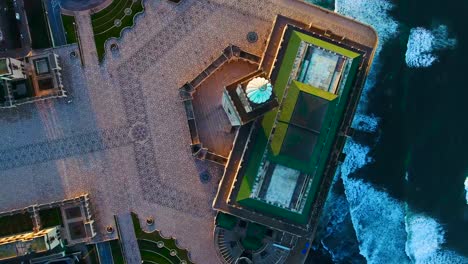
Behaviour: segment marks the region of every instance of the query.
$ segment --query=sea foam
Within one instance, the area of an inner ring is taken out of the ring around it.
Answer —
[[[420,27],[417,27],[410,30],[405,57],[405,61],[408,67],[414,68],[423,67],[429,67],[438,60],[438,56],[434,53],[438,50],[449,48],[453,48],[456,44],[456,39],[450,38],[448,36],[448,29],[446,25],[441,25],[431,30]]]
[[[345,189],[345,193],[350,207],[351,218],[355,229],[359,244],[360,252],[366,259],[368,263],[409,263],[409,259],[406,254],[405,250],[406,234],[404,220],[405,213],[403,204],[389,196],[388,194],[375,188],[370,184],[358,179],[351,178],[349,175],[373,160],[368,157],[369,148],[357,143],[352,140],[348,140],[345,146],[346,159],[340,168]]]
[[[442,246],[445,241],[445,232],[440,224],[433,218],[420,214],[416,214],[407,208],[407,214],[405,220],[405,224],[407,233],[406,252],[414,264],[438,264],[443,263],[460,264],[464,264],[468,263],[468,258],[460,255],[455,252],[445,249]]]
[[[359,113],[355,115],[355,116],[352,123],[352,127],[358,130],[371,133],[372,132],[376,132],[379,124],[380,119],[374,115],[373,114],[369,115],[361,114],[363,113]]]
[[[464,183],[465,191],[465,195],[466,203],[468,206],[468,177],[467,176]]]
[[[377,80],[377,75],[380,71],[381,67],[379,56],[383,44],[393,37],[395,37],[398,30],[398,24],[388,13],[394,8],[393,4],[386,0],[335,0],[335,12],[351,17],[359,21],[372,26],[377,32],[379,40],[379,43],[375,53],[371,69],[367,77],[358,108],[358,112],[365,112],[368,100],[368,92],[374,87]]]
[[[416,263],[429,257],[435,252],[440,249],[440,245],[445,242],[444,235],[445,233],[441,226],[432,218],[419,214],[413,214],[409,209],[405,218],[405,223],[407,234],[406,252],[413,262]]]

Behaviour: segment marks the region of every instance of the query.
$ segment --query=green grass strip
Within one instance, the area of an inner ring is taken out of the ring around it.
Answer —
[[[62,18],[63,24],[65,31],[66,36],[67,44],[77,43],[77,37],[75,27],[74,25],[75,21],[75,17],[73,16],[63,15],[62,13]]]
[[[94,30],[95,34],[100,34],[104,32],[114,25],[114,21],[117,19],[121,19],[125,16],[125,9],[128,8],[132,9],[133,3],[131,0],[124,3],[125,4],[118,8],[121,8],[114,11],[116,12],[109,13],[106,15],[96,20],[92,20],[93,32]]]
[[[122,253],[122,249],[120,244],[118,240],[113,240],[109,242],[110,244],[112,255],[113,260],[114,264],[123,264],[125,263],[124,258]]]
[[[115,10],[119,10],[121,6],[127,4],[125,3],[133,1],[131,0],[113,0],[111,4],[104,9],[92,15],[91,14],[91,19],[95,21],[99,21],[100,19],[104,17],[110,13],[114,13],[118,11]]]
[[[154,263],[163,264],[174,264],[178,262],[173,262],[168,259],[164,256],[154,251],[144,249],[140,249],[141,257],[142,257],[142,261],[146,261]]]
[[[93,29],[95,36],[95,40],[99,61],[103,60],[105,52],[105,43],[108,39],[113,38],[121,38],[121,31],[125,28],[134,26],[134,19],[135,15],[144,11],[143,0],[139,0],[131,6],[132,11],[131,15],[125,15],[122,10],[122,14],[121,26],[115,27],[112,20],[112,26],[108,26],[110,27],[104,31],[100,32],[96,31],[95,25],[93,25]]]
[[[165,238],[160,235],[159,231],[155,231],[151,233],[144,232],[141,228],[139,220],[136,214],[132,213],[132,219],[136,236],[140,247],[144,246],[145,249],[159,250],[163,251],[160,253],[166,252],[168,255],[170,250],[176,250],[178,259],[185,260],[189,264],[194,263],[189,260],[188,252],[186,249],[182,249],[178,247],[175,240],[170,238]],[[164,247],[161,249],[157,248],[157,242],[161,240],[164,244]],[[171,258],[173,256],[167,255]]]

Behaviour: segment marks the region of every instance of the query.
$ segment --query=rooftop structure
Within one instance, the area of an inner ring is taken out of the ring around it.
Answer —
[[[332,177],[342,145],[338,139],[340,129],[347,128],[345,114],[349,111],[354,112],[353,106],[360,93],[361,81],[366,74],[362,70],[368,62],[368,55],[373,49],[357,45],[348,45],[329,36],[323,36],[313,29],[296,21],[279,16],[272,31],[267,49],[257,72],[248,75],[226,88],[223,97],[223,106],[232,125],[241,125],[213,205],[214,209],[264,226],[282,232],[281,240],[289,234],[294,235],[281,244],[280,248],[293,248],[296,242],[295,237],[311,236],[315,229],[314,221],[320,210],[319,195],[329,191],[324,183]],[[249,117],[245,118],[252,103],[247,96],[247,84],[258,76],[271,80],[273,96],[259,106],[266,106],[269,101],[274,102],[260,111],[251,111]],[[245,245],[239,251],[218,251],[224,261],[230,263],[229,259],[252,258],[252,254],[258,251],[246,250]],[[226,233],[226,228],[219,225],[215,231],[215,244],[219,239],[220,233]],[[279,28],[283,32],[278,36]],[[218,248],[224,246],[218,243]],[[268,73],[263,73],[264,68]]]
[[[272,90],[272,87],[268,80],[264,78],[267,75],[262,70],[258,70],[241,78],[227,86],[225,88],[223,92],[222,105],[230,121],[231,125],[236,126],[242,125],[254,120],[266,113],[278,105],[277,100]],[[254,87],[256,82],[263,82],[262,87]]]
[[[4,108],[13,107],[21,104],[34,102],[38,100],[60,97],[65,97],[66,95],[62,81],[61,72],[61,68],[58,55],[54,53],[44,53],[42,54],[26,57],[21,60],[10,58],[4,58],[0,59],[0,108]]]
[[[40,253],[48,251],[62,245],[62,239],[61,241],[60,231],[58,227],[54,227],[52,228],[45,229],[35,232],[30,232],[13,235],[14,236],[2,237],[0,239],[0,261],[12,258],[20,257],[32,253]]]
[[[21,61],[11,58],[0,58],[0,79],[7,80],[14,80],[27,78],[24,72],[24,65]]]
[[[336,132],[342,117],[347,96],[360,62],[360,54],[350,51],[301,32],[292,26],[288,26],[283,42],[287,43],[284,57],[279,63],[278,75],[275,80],[274,90],[280,99],[280,108],[267,113],[261,122],[259,132],[254,135],[254,143],[250,146],[251,158],[246,161],[246,169],[243,173],[241,185],[236,193],[231,194],[231,198],[241,205],[269,215],[285,218],[294,223],[305,224],[308,219],[310,210],[325,167]]]

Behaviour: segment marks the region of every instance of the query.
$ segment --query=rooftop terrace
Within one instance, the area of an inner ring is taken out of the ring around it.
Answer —
[[[198,86],[195,89],[193,104],[196,119],[201,142],[208,150],[221,156],[228,157],[230,150],[231,152],[233,142],[236,135],[237,130],[232,128],[226,115],[222,107],[221,102],[224,87],[232,82],[257,69],[259,65],[242,60],[233,60],[226,63],[222,66]]]

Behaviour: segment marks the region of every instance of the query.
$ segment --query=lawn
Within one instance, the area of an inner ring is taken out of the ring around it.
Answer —
[[[132,218],[134,226],[135,232],[142,257],[142,260],[149,263],[152,262],[164,264],[169,263],[180,263],[180,261],[185,261],[186,264],[193,263],[189,260],[188,251],[184,249],[180,249],[176,244],[176,242],[174,239],[170,239],[164,238],[160,235],[159,231],[155,231],[151,233],[144,232],[141,228],[138,217],[137,215],[132,213]],[[164,246],[160,249],[157,245],[158,242],[163,242]],[[176,256],[171,256],[170,253],[171,250],[176,250]]]
[[[103,60],[105,52],[105,42],[111,38],[120,38],[122,30],[127,27],[132,27],[134,23],[134,18],[136,14],[143,12],[144,8],[143,4],[143,0],[138,0],[134,3],[133,0],[114,0],[111,5],[91,16],[94,35],[99,61]],[[126,10],[131,10],[131,13],[126,13]],[[116,21],[121,21],[117,25]]]
[[[77,37],[75,27],[74,25],[75,21],[75,17],[73,16],[62,15],[61,17],[62,17],[63,24],[65,31],[67,43],[68,44],[76,43],[77,41]]]
[[[39,215],[41,220],[41,224],[43,228],[47,228],[57,226],[61,226],[62,224],[62,216],[60,208],[55,208],[47,209],[39,211]]]
[[[123,264],[125,263],[124,258],[122,252],[121,246],[119,240],[113,240],[109,242],[110,244],[114,264]]]
[[[32,220],[29,214],[28,213],[24,213],[24,214],[19,213],[10,216],[6,216],[0,217],[0,237],[2,237],[30,231],[34,230],[33,229],[33,225]]]
[[[181,262],[177,256],[172,256],[170,255],[170,251],[167,247],[158,248],[156,242],[151,242],[144,240],[138,240],[138,243],[142,258],[143,261],[149,261],[158,263],[163,264],[177,264]]]
[[[50,36],[46,20],[43,6],[42,1],[38,0],[24,0],[24,7],[26,11],[28,23],[32,41],[32,49],[38,49],[49,48],[52,46],[51,43]]]

